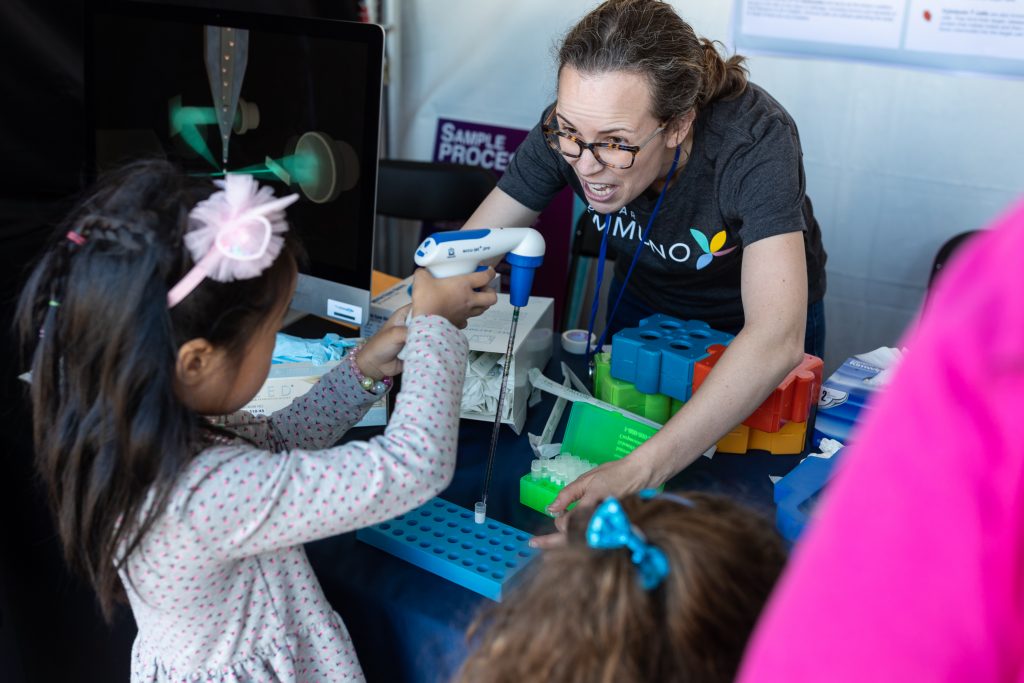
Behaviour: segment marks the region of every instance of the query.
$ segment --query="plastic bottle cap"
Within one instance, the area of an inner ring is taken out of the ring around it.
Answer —
[[[579,355],[586,353],[588,345],[587,342],[588,338],[588,334],[586,330],[578,329],[573,329],[564,332],[561,337],[562,348],[569,353]],[[596,335],[590,334],[590,340],[591,344],[596,343]]]

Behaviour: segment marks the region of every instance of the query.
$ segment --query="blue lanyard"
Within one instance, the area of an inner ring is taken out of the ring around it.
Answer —
[[[611,227],[612,214],[607,215],[604,232],[600,246],[597,267],[595,290],[588,326],[587,345],[587,354],[588,366],[592,374],[594,365],[593,356],[603,348],[606,337],[629,280],[643,248],[647,241],[650,232],[672,178],[677,168],[681,147],[676,148],[674,158],[664,184],[633,256],[632,260],[613,307],[607,316],[605,328],[600,337],[595,348],[590,346],[599,303],[599,299],[607,250],[608,237]]]

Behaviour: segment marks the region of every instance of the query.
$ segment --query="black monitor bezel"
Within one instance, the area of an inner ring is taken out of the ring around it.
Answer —
[[[84,26],[84,44],[85,166],[83,174],[88,183],[94,182],[97,174],[94,78],[94,53],[95,19],[101,15],[145,18],[203,25],[227,26],[296,35],[351,41],[367,45],[367,64],[381,64],[381,72],[376,79],[369,78],[363,105],[369,121],[376,121],[377,125],[368,127],[360,158],[372,158],[374,163],[361,165],[360,198],[358,217],[359,228],[366,231],[365,239],[359,239],[355,272],[338,268],[317,260],[315,254],[309,254],[300,271],[321,279],[368,291],[371,285],[378,165],[380,143],[383,88],[384,32],[380,25],[323,17],[309,17],[238,11],[127,0],[93,0],[87,2]]]

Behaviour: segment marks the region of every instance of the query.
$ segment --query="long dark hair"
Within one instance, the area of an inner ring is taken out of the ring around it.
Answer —
[[[593,510],[578,510],[571,519],[567,546],[545,551],[531,566],[532,573],[499,605],[479,616],[467,634],[473,648],[457,680],[475,683],[517,683],[526,679],[555,683],[639,683],[645,681],[685,681],[689,683],[725,683],[734,679],[748,637],[785,562],[784,546],[768,520],[722,496],[695,493],[686,495],[693,507],[663,497],[645,501],[633,495],[620,501],[631,522],[668,556],[670,570],[663,583],[649,593],[642,588],[628,550],[594,550],[587,545],[583,534]]]
[[[735,98],[744,91],[748,79],[743,56],[735,55],[723,60],[714,42],[697,36],[691,26],[678,15],[672,6],[660,0],[608,0],[588,14],[566,34],[558,51],[559,73],[567,66],[586,74],[599,74],[615,70],[641,74],[647,79],[652,95],[652,115],[660,121],[667,122],[679,118],[695,108],[699,110],[715,100]]]
[[[117,572],[161,511],[173,482],[204,440],[203,422],[176,398],[174,385],[177,348],[188,339],[203,338],[233,354],[241,351],[288,291],[295,267],[290,245],[260,277],[228,283],[206,280],[171,311],[166,304],[168,290],[194,263],[183,243],[190,209],[214,190],[212,183],[188,177],[165,161],[140,161],[108,174],[63,222],[28,279],[18,304],[17,323],[23,363],[30,363],[34,439],[37,469],[45,483],[67,561],[96,589],[103,615],[109,619],[122,589]]]

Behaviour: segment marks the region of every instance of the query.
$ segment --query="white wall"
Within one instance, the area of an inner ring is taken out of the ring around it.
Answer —
[[[933,256],[945,239],[965,230],[981,227],[1024,192],[1024,81],[931,72],[847,62],[754,56],[748,62],[753,80],[766,88],[789,110],[800,128],[809,190],[829,254],[826,305],[828,332],[826,363],[829,372],[848,355],[895,343],[921,302]],[[595,4],[596,0],[409,0],[401,2],[397,38],[401,57],[393,141],[398,157],[430,159],[438,116],[527,128],[534,126],[542,106],[554,98],[555,86],[553,46],[560,35]],[[700,35],[727,41],[732,2],[717,0],[681,2],[672,2]]]

